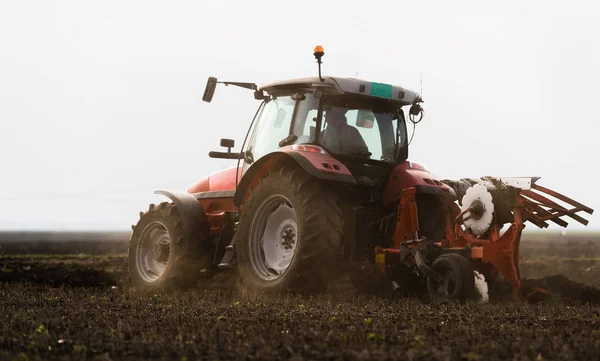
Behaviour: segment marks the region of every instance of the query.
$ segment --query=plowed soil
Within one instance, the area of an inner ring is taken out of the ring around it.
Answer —
[[[600,346],[600,321],[597,307],[587,306],[491,304],[473,304],[441,303],[425,304],[417,300],[383,300],[375,297],[353,296],[284,297],[267,299],[246,297],[230,291],[195,291],[146,294],[127,289],[30,286],[17,284],[0,287],[2,315],[0,344],[2,359],[13,359],[22,354],[29,359],[96,358],[100,360],[116,359],[228,359],[249,360],[294,359],[339,360],[343,359],[378,360],[412,359],[417,360],[574,359],[595,359]]]
[[[125,280],[125,255],[5,255],[0,258],[0,360],[56,360],[71,359],[126,360],[164,359],[175,360],[290,360],[540,360],[598,359],[600,348],[600,317],[599,296],[600,268],[596,256],[584,250],[585,256],[572,255],[563,259],[554,254],[532,251],[521,265],[525,292],[541,285],[554,293],[535,303],[517,303],[502,301],[508,293],[501,283],[489,303],[425,302],[419,299],[406,299],[360,295],[348,290],[315,296],[285,296],[271,297],[243,294],[235,288],[235,278],[224,275],[209,289],[199,287],[187,291],[148,293],[130,288]]]

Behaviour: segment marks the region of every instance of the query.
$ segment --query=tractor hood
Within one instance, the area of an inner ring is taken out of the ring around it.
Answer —
[[[236,166],[231,168],[225,169],[211,174],[208,176],[199,180],[188,189],[188,193],[195,193],[211,191],[235,191],[236,187]],[[241,168],[239,168],[239,176],[241,180]]]

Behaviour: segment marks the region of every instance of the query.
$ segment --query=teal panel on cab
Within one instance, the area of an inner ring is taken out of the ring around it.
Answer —
[[[388,98],[392,98],[392,94],[393,90],[392,85],[372,82],[371,85],[371,95],[374,96]]]

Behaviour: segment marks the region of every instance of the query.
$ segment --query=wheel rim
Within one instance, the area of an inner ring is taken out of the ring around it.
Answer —
[[[165,225],[158,221],[154,221],[146,226],[142,232],[136,251],[136,267],[139,275],[145,282],[152,283],[157,281],[162,275],[166,268],[170,254],[170,248],[171,244],[169,234]]]
[[[455,273],[450,269],[445,269],[441,274],[444,279],[440,282],[435,281],[435,289],[438,294],[445,298],[451,297],[451,295],[455,292],[457,284],[457,277]]]
[[[288,269],[294,257],[298,246],[299,236],[296,212],[288,198],[281,195],[272,195],[263,202],[258,209],[252,223],[249,242],[250,254],[249,260],[254,271],[261,279],[271,281],[280,278]]]

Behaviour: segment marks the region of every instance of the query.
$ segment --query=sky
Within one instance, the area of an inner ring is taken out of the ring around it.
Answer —
[[[600,151],[597,100],[600,77],[600,5],[591,1],[451,1],[302,1],[39,1],[0,1],[0,229],[109,230],[128,229],[148,203],[167,200],[152,193],[156,189],[185,190],[197,180],[215,171],[235,165],[235,161],[208,158],[209,150],[220,150],[219,138],[234,138],[239,149],[258,104],[249,90],[219,86],[211,103],[201,101],[207,78],[261,83],[282,79],[317,75],[313,46],[324,46],[323,74],[397,84],[424,94],[425,119],[417,126],[409,157],[442,178],[494,176],[542,176],[539,184],[557,190],[593,208],[600,209],[599,166]],[[589,229],[600,230],[600,211],[589,218]],[[567,229],[581,229],[573,221]]]

